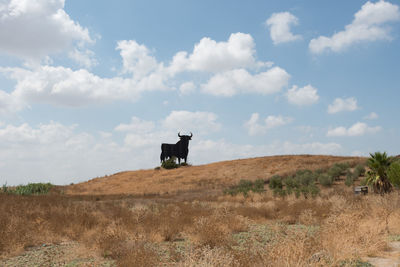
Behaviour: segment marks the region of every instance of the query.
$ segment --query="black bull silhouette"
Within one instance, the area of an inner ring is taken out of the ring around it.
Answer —
[[[180,159],[184,159],[185,163],[187,162],[187,158],[189,150],[188,149],[189,142],[193,136],[193,134],[189,135],[180,135],[180,133],[178,133],[178,137],[181,139],[175,144],[170,144],[162,143],[161,148],[161,152],[160,159],[163,163],[166,159],[170,158],[175,157],[178,159],[178,163],[180,164]]]

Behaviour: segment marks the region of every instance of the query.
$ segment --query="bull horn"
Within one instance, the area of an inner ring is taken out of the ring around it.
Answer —
[[[193,137],[192,131],[190,134],[191,134],[190,137]]]
[[[181,137],[180,132],[178,133],[178,137]]]

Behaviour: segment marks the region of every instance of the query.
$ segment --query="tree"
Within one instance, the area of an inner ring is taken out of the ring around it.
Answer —
[[[391,159],[387,156],[386,152],[382,153],[380,152],[376,152],[373,154],[370,153],[370,158],[368,159],[367,164],[370,169],[367,174],[367,181],[366,179],[368,185],[373,186],[375,192],[382,194],[390,192],[392,188],[392,185],[388,177],[387,172],[391,163]]]
[[[393,185],[398,188],[400,189],[400,161],[398,160],[393,162],[392,162],[387,172],[388,176],[389,179],[392,184]]]

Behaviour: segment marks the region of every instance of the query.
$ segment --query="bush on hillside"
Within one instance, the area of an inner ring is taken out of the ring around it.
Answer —
[[[171,158],[162,162],[161,167],[165,168],[166,169],[171,169],[178,168],[179,166],[176,162],[176,158],[174,157]]]
[[[314,197],[319,194],[319,188],[315,184],[316,179],[317,175],[309,170],[298,170],[295,175],[283,178],[277,175],[270,178],[270,182],[269,186],[273,191],[276,196],[282,196],[290,195],[294,193],[296,197],[300,197],[301,194],[306,198],[310,196]]]
[[[335,180],[338,180],[342,174],[343,172],[342,168],[338,166],[336,164],[330,168],[329,169],[327,173],[327,174]]]
[[[350,167],[350,164],[347,162],[343,163],[335,163],[334,166],[339,167],[342,171],[343,173],[347,171]]]
[[[294,179],[298,181],[301,185],[308,186],[314,184],[317,179],[317,175],[312,172],[313,171],[308,170],[304,170],[302,171],[298,171],[294,177]]]
[[[317,177],[318,176],[324,173],[326,173],[326,170],[325,170],[321,168],[316,170],[315,169],[314,173]]]
[[[327,174],[325,173],[321,175],[318,178],[318,182],[323,186],[328,187],[332,186],[333,182],[334,179],[330,176]]]
[[[241,193],[245,196],[247,196],[250,191],[254,192],[255,193],[259,193],[264,192],[264,180],[262,179],[257,179],[256,181],[242,180],[240,180],[239,184],[231,187],[230,188],[225,190],[224,193],[226,194],[233,195],[231,196]]]
[[[353,185],[354,183],[355,176],[354,173],[352,173],[349,169],[346,174],[346,176],[345,185],[349,187]]]
[[[10,190],[7,192],[19,195],[40,195],[49,193],[50,189],[54,186],[52,184],[48,183],[30,183],[27,185],[21,185],[17,186],[14,190]]]
[[[390,166],[387,173],[390,181],[395,187],[400,188],[400,161],[394,161]]]
[[[169,159],[163,162],[162,161],[161,167],[166,169],[171,169],[178,168],[184,166],[191,166],[191,164],[184,162],[183,162],[179,164],[176,163],[176,157],[173,157]],[[160,167],[156,167],[155,170],[158,170]]]
[[[365,167],[363,166],[365,165],[359,164],[355,167],[354,172],[354,176],[357,177],[364,176],[366,171]]]
[[[293,177],[289,176],[283,180],[284,186],[285,184],[285,189],[289,195],[292,194],[292,193],[295,189],[300,187],[300,182],[296,179]]]
[[[269,180],[269,188],[273,190],[276,189],[282,189],[283,187],[282,177],[278,175],[276,175],[272,176]]]

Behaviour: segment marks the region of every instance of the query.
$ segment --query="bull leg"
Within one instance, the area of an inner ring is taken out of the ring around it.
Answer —
[[[178,157],[178,164],[180,164],[180,157]]]

